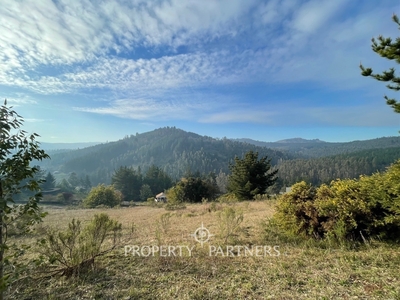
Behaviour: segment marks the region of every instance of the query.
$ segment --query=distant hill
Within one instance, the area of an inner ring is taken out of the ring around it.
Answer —
[[[391,164],[400,158],[400,147],[387,147],[389,148],[361,150],[361,151],[331,156],[307,159],[296,159],[286,160],[278,165],[279,172],[278,173],[280,184],[282,186],[290,186],[295,183],[304,180],[315,185],[319,185],[322,183],[328,183],[333,180],[339,178],[358,178],[361,174],[370,175],[378,171],[383,171]]]
[[[400,147],[400,137],[383,137],[380,138],[362,141],[357,141],[337,143],[325,142],[317,139],[309,140],[298,138],[283,140],[275,142],[263,142],[245,138],[243,139],[234,139],[234,141],[239,141],[259,146],[286,151],[295,156],[303,158],[322,157],[350,153],[372,149],[380,149],[396,147]]]
[[[260,156],[268,156],[271,160],[271,164],[275,165],[279,162],[295,157],[276,149],[271,149],[225,139],[217,139],[188,132],[172,127],[167,127],[148,132],[129,136],[118,141],[100,144],[81,149],[51,154],[51,159],[38,164],[50,171],[57,171],[65,173],[74,172],[80,175],[89,175],[93,184],[104,182],[108,184],[114,171],[121,166],[141,167],[142,173],[153,164],[161,168],[174,179],[179,178],[189,171],[205,174],[212,172],[229,172],[228,166],[235,156],[241,156],[249,150],[258,151]]]
[[[174,127],[167,127],[148,132],[129,136],[117,141],[99,144],[73,150],[49,150],[51,160],[36,162],[42,167],[49,171],[57,171],[65,177],[69,173],[74,172],[80,177],[88,175],[93,185],[100,183],[110,183],[111,177],[115,170],[122,166],[131,166],[144,172],[153,164],[159,167],[173,179],[178,179],[189,172],[203,174],[223,172],[229,174],[229,164],[233,162],[235,156],[241,157],[249,150],[258,151],[260,156],[268,156],[271,160],[271,164],[279,169],[277,189],[285,186],[289,186],[300,180],[304,180],[318,184],[338,178],[352,178],[382,170],[400,157],[400,137],[386,137],[377,139],[344,143],[331,143],[318,140],[308,140],[297,138],[268,143],[248,139],[232,140],[224,138],[218,139],[181,130]],[[84,146],[80,143],[72,146]]]

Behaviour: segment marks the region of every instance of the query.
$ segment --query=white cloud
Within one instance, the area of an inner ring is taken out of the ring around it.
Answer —
[[[9,71],[12,66],[31,69],[41,64],[59,65],[90,61],[97,56],[105,54],[112,49],[118,52],[132,50],[138,45],[175,47],[184,44],[190,43],[192,39],[197,40],[201,37],[213,38],[228,34],[234,34],[238,29],[234,26],[235,20],[243,14],[253,5],[253,1],[178,1],[136,1],[131,4],[121,1],[92,2],[87,0],[79,1],[60,1],[56,4],[50,0],[38,1],[6,1],[1,2],[0,11],[2,22],[0,29],[0,57],[3,62],[7,62],[1,71]]]
[[[98,108],[96,112],[119,115],[127,103],[120,99],[135,99],[134,110],[128,114],[140,119],[137,108],[142,106],[138,99],[157,101],[166,95],[176,94],[190,88],[222,86],[263,82],[268,85],[306,81],[335,88],[351,88],[368,85],[369,81],[360,76],[358,66],[360,60],[368,60],[375,55],[370,49],[370,39],[372,35],[386,32],[389,27],[395,27],[388,18],[388,5],[350,15],[345,15],[345,1],[317,1],[295,2],[290,0],[282,1],[246,1],[234,0],[212,1],[119,1],[92,2],[87,0],[69,2],[63,1],[27,1],[4,1],[0,7],[2,22],[0,26],[0,85],[25,88],[40,94],[52,94],[63,93],[73,95],[81,93],[89,95],[96,89],[117,94],[109,107]],[[236,111],[210,116],[208,120],[239,120]],[[153,51],[155,58],[129,58],[129,54],[135,52],[140,57],[140,51]],[[177,54],[177,47],[182,45],[188,48],[185,54]],[[262,113],[254,115],[257,120],[267,119]],[[109,56],[113,50],[117,54]]]
[[[333,1],[329,0],[311,0],[302,5],[299,9],[296,10],[296,13],[292,22],[293,26],[295,29],[305,33],[313,33],[318,30],[322,28],[326,23],[330,22],[331,18],[335,15],[344,4],[347,0],[337,0]]]

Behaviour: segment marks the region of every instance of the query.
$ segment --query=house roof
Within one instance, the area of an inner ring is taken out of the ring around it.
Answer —
[[[162,192],[158,194],[157,193],[156,198],[165,197],[167,196]]]

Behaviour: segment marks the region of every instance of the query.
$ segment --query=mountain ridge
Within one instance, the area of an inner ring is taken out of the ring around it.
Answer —
[[[175,180],[191,173],[208,174],[230,173],[229,165],[233,163],[235,157],[241,157],[250,150],[258,152],[260,157],[267,156],[271,161],[271,165],[280,169],[278,175],[283,179],[279,182],[282,186],[292,184],[300,180],[309,180],[314,183],[325,182],[343,176],[356,177],[360,175],[382,170],[395,160],[400,158],[400,137],[388,137],[371,140],[340,143],[319,142],[314,140],[295,139],[288,143],[271,143],[259,142],[259,145],[224,138],[218,139],[189,132],[173,127],[165,127],[144,133],[127,136],[117,141],[98,144],[80,149],[49,152],[51,159],[38,162],[41,167],[51,172],[57,171],[64,174],[75,173],[80,176],[88,175],[94,185],[101,183],[109,184],[113,173],[121,166],[133,167],[143,173],[152,165],[159,167]]]
[[[400,136],[395,137],[384,137],[367,140],[357,140],[349,142],[326,142],[318,139],[310,140],[299,138],[285,140],[274,142],[263,142],[250,139],[234,139],[235,141],[239,141],[263,147],[285,151],[301,158],[315,158],[354,152],[371,149],[379,149],[395,147],[400,147]]]
[[[38,164],[50,171],[58,171],[66,173],[73,172],[91,175],[93,183],[109,182],[113,172],[121,166],[139,167],[144,171],[152,165],[159,166],[173,178],[179,178],[189,171],[205,174],[212,172],[229,172],[229,165],[233,160],[235,156],[242,156],[249,150],[257,151],[260,156],[268,156],[271,160],[271,164],[275,165],[281,160],[293,158],[290,154],[278,150],[237,142],[227,139],[217,139],[206,136],[202,136],[192,132],[188,132],[172,127],[165,127],[145,133],[127,136],[118,141],[95,145],[86,148],[51,154],[51,159]]]

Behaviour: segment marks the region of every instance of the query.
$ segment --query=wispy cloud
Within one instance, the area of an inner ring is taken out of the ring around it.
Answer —
[[[14,94],[10,94],[4,97],[8,104],[12,105],[16,107],[22,105],[32,105],[37,104],[37,100],[36,100],[32,98],[28,95],[20,93],[12,93]]]
[[[74,110],[79,111],[113,116],[138,120],[154,121],[177,120],[192,120],[198,118],[195,112],[202,113],[212,108],[209,106],[205,107],[204,103],[195,103],[182,100],[173,100],[173,99],[161,101],[157,101],[153,99],[120,99],[112,101],[107,106],[97,107],[74,107]]]
[[[309,34],[314,33],[323,29],[324,25],[330,22],[332,17],[337,14],[341,7],[343,7],[347,0],[338,0],[334,1],[326,0],[312,0],[302,5],[296,12],[292,21],[293,28],[301,32]]]
[[[304,122],[316,121],[328,124],[337,124],[348,118],[347,124],[376,124],[380,121],[392,124],[393,120],[379,118],[366,123],[351,115],[357,108],[347,114],[341,108],[333,109],[318,108],[303,110],[297,104],[292,110],[265,108],[265,100],[260,98],[251,103],[248,96],[231,96],[221,100],[220,91],[229,87],[262,85],[272,89],[285,86],[290,90],[293,84],[306,83],[319,89],[354,89],[362,87],[368,90],[369,81],[360,76],[359,61],[383,69],[386,65],[370,51],[370,39],[373,35],[398,33],[389,19],[397,4],[384,0],[379,6],[360,1],[355,3],[342,0],[277,1],[236,0],[206,1],[159,0],[109,1],[28,1],[3,0],[0,6],[0,86],[24,91],[9,100],[16,105],[38,104],[33,97],[23,96],[32,92],[37,95],[66,96],[72,97],[84,95],[86,100],[81,104],[73,103],[73,110],[151,122],[155,120],[193,120],[204,123],[233,123],[280,124],[282,119]],[[108,101],[93,101],[98,95]]]
[[[27,122],[32,123],[43,122],[47,121],[45,119],[41,119],[29,118],[25,118],[24,121]]]
[[[387,10],[378,8],[372,13],[348,18],[341,16],[340,24],[336,19],[348,3],[344,1],[309,1],[304,3],[289,1],[217,1],[136,1],[129,3],[122,1],[111,1],[94,4],[86,0],[72,3],[63,1],[6,1],[0,8],[3,22],[0,26],[0,84],[21,87],[43,94],[71,93],[77,90],[98,88],[121,89],[188,86],[206,84],[232,84],[249,81],[279,81],[321,80],[320,73],[324,67],[329,79],[342,83],[354,77],[358,71],[356,65],[350,67],[350,62],[358,61],[362,58],[353,48],[367,49],[361,53],[369,51],[369,39],[372,32],[382,32],[386,25],[382,25],[381,18],[385,17]],[[153,58],[140,58],[140,52],[130,58],[125,57],[135,52],[141,47],[146,51],[166,54]],[[188,47],[189,51],[184,54],[175,53],[179,46]]]

